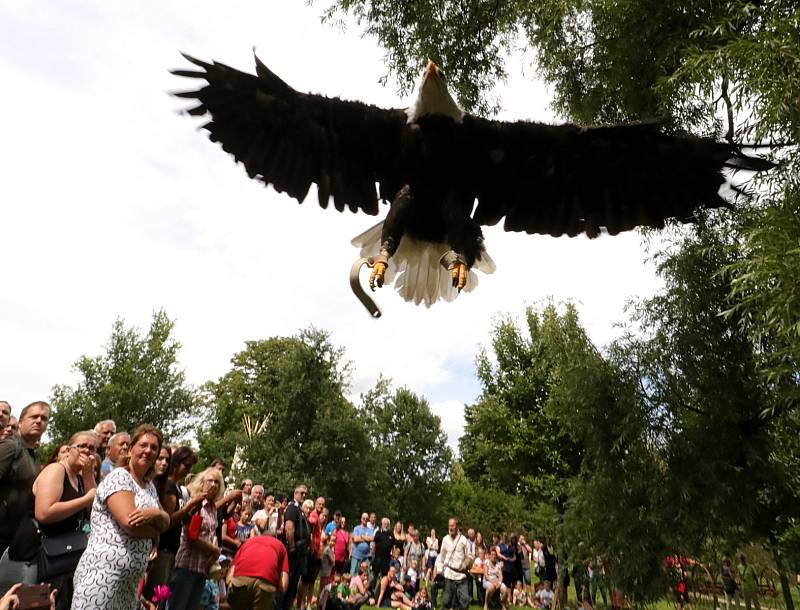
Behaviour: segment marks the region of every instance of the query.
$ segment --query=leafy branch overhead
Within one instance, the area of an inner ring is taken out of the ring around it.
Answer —
[[[717,102],[729,103],[736,122],[735,135],[738,141],[770,138],[797,143],[800,105],[800,20],[793,0],[755,1],[715,1],[689,5],[681,0],[644,0],[640,2],[617,2],[613,0],[543,0],[539,2],[476,0],[421,0],[417,2],[357,0],[335,0],[325,8],[322,19],[344,23],[345,17],[354,17],[365,34],[376,37],[387,53],[387,66],[403,94],[411,90],[428,56],[441,64],[465,109],[485,113],[499,109],[493,87],[507,75],[506,58],[519,49],[531,50],[539,75],[555,90],[554,108],[567,118],[582,123],[607,123],[664,117],[675,127],[708,133],[719,131]]]

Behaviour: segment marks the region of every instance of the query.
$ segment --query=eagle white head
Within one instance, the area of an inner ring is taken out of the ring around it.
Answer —
[[[414,102],[406,111],[408,118],[408,123],[413,123],[420,117],[434,114],[448,116],[458,123],[462,122],[464,113],[458,106],[451,96],[447,88],[444,74],[441,70],[433,61],[429,59],[418,86],[417,97]]]

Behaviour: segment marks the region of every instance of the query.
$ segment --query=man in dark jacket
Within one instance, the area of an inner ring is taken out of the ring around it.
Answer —
[[[36,583],[36,560],[38,555],[39,541],[33,521],[34,511],[34,497],[31,486],[42,468],[35,451],[47,427],[50,415],[50,407],[46,402],[38,401],[25,407],[19,417],[19,435],[0,441],[0,549],[3,553],[0,562],[0,595],[15,582]]]

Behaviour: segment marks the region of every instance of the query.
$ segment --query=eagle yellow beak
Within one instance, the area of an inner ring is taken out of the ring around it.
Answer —
[[[424,71],[423,78],[426,79],[432,76],[434,77],[438,76],[439,69],[437,65],[430,59],[428,59],[428,62]]]

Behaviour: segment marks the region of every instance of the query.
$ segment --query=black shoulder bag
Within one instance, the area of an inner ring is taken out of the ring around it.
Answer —
[[[74,572],[83,553],[87,547],[88,539],[82,528],[85,517],[85,508],[81,513],[81,518],[75,531],[71,531],[52,536],[48,536],[42,533],[41,538],[41,545],[38,565],[40,581],[49,581],[57,577]],[[81,497],[85,494],[82,479],[79,475],[78,480],[78,486]]]

